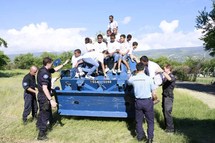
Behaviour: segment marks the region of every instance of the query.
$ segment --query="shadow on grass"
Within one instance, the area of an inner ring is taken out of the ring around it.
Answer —
[[[215,141],[215,120],[209,119],[199,120],[199,119],[181,118],[175,118],[173,117],[176,133],[182,134],[186,136],[188,138],[189,142],[190,143],[214,143]],[[163,119],[160,114],[156,109],[155,111],[155,118],[162,129],[166,128],[165,127]]]
[[[202,84],[191,82],[182,82],[178,81],[177,83],[176,81],[176,87],[181,88],[183,88],[196,91],[201,92],[208,93],[214,95],[215,95],[215,89],[214,85],[208,85]]]
[[[7,78],[19,75],[23,75],[23,73],[19,72],[4,72],[0,71],[0,78],[5,77]]]

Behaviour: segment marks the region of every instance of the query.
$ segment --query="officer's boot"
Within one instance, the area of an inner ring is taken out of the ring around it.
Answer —
[[[47,140],[48,138],[46,135],[44,131],[39,131],[39,132],[37,140]]]

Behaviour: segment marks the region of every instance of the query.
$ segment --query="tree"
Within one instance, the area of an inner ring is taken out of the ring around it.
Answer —
[[[4,39],[0,38],[0,47],[3,45],[6,49],[7,47],[7,43]]]
[[[6,55],[1,51],[0,52],[0,67],[1,71],[3,69],[5,69],[5,67],[10,61],[9,57]]]
[[[196,27],[197,29],[201,29],[202,31],[203,36],[200,39],[204,41],[204,47],[206,51],[209,51],[211,56],[215,56],[215,1],[213,1],[212,6],[212,10],[209,12],[206,11],[206,9],[205,7],[203,11],[199,11],[200,16],[197,16],[196,21]]]
[[[28,69],[33,65],[35,65],[35,56],[34,58],[33,54],[27,53],[29,54],[22,54],[16,57],[15,56],[14,62],[17,67],[17,68],[24,69]]]

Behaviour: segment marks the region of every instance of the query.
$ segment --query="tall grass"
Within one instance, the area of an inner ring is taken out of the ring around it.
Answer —
[[[191,97],[188,92],[178,91],[176,88],[175,93],[175,97],[173,111],[175,126],[177,130],[175,134],[171,135],[165,133],[161,106],[161,102],[155,106],[155,135],[154,142],[161,143],[180,143],[199,142],[204,143],[215,142],[215,109],[210,109],[200,101]],[[133,143],[137,142],[134,134],[135,124],[132,120],[109,118],[100,118],[78,117],[62,117],[61,120],[63,124],[62,126],[56,123],[48,135],[49,139],[46,143],[102,143],[100,142],[109,143]],[[21,83],[23,76],[29,71],[14,70],[10,77],[1,77],[0,80],[0,142],[7,143],[14,142],[19,143],[40,142],[36,140],[38,132],[35,125],[35,121],[31,121],[31,117],[29,115],[28,123],[25,127],[22,123],[23,101],[23,91]],[[158,90],[159,98],[161,99],[160,92],[161,94],[161,89]],[[143,124],[144,128],[146,129],[146,124]],[[6,75],[8,71],[4,71]]]

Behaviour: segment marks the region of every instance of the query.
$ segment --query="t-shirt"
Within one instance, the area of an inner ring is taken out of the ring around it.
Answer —
[[[108,52],[111,53],[115,52],[117,48],[118,50],[120,48],[120,44],[118,42],[114,41],[115,42],[108,42]]]
[[[107,50],[107,46],[105,42],[101,42],[101,43],[96,42],[94,45],[96,51],[97,51],[101,53],[105,50]]]
[[[94,50],[95,50],[95,48],[93,44],[90,43],[86,43],[88,44],[85,44],[87,52]]]
[[[160,68],[160,66],[156,63],[152,61],[148,61],[148,65],[149,75],[151,78],[154,78],[156,73],[156,70]]]
[[[114,21],[110,23],[109,21],[108,28],[109,30],[110,28],[113,33],[113,29],[118,27],[118,25],[117,21],[114,20]]]
[[[129,44],[126,42],[122,43],[120,43],[120,52],[122,52],[124,54],[128,52],[129,48]]]
[[[104,62],[104,54],[97,51],[93,51],[91,52],[85,53],[82,57],[82,59],[90,58],[96,61],[98,61],[102,63]]]
[[[76,58],[74,54],[72,57],[72,62],[71,60],[72,64],[72,68],[74,68],[78,61],[78,60],[82,59],[82,56],[77,57]]]
[[[134,89],[134,93],[136,98],[144,99],[147,98],[152,97],[152,94],[151,94],[154,89],[155,91],[155,87],[156,88],[152,79],[148,76],[143,73],[138,73],[138,74],[134,76],[129,78],[128,83],[128,85],[133,85]]]

